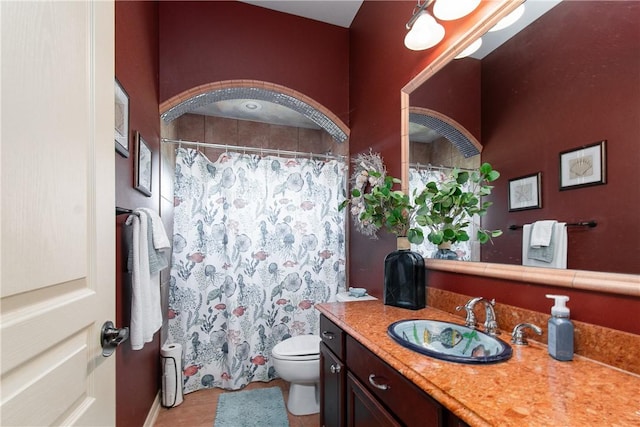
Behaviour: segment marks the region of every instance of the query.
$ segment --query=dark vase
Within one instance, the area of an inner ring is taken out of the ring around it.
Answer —
[[[437,259],[453,260],[457,260],[458,256],[456,252],[451,249],[451,244],[442,244],[444,245],[439,245],[437,250],[433,253],[432,258]]]
[[[424,308],[426,304],[426,272],[424,262],[424,258],[420,254],[409,249],[399,249],[386,256],[384,266],[384,304],[414,310]]]

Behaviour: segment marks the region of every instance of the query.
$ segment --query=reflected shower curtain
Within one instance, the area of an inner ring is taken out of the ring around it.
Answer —
[[[258,156],[226,152],[214,163],[197,151],[180,147],[177,151],[175,182],[174,244],[169,299],[169,342],[183,345],[183,376],[185,393],[212,387],[239,389],[253,381],[268,381],[277,377],[270,358],[273,346],[288,337],[305,334],[318,334],[319,313],[313,308],[316,303],[334,301],[337,289],[345,287],[345,215],[336,208],[345,197],[346,162],[336,160],[326,161]]]
[[[414,191],[418,195],[426,188],[426,184],[431,181],[442,182],[447,178],[452,169],[440,169],[436,170],[428,168],[426,169],[410,167],[409,172],[409,182],[410,196],[412,203],[414,198]],[[472,248],[477,241],[475,238],[475,228],[472,223],[466,231],[472,239],[466,242],[457,242],[451,245],[451,249],[457,253],[459,260],[477,260],[478,256],[474,257],[472,253]],[[419,253],[426,258],[432,258],[438,247],[427,240],[428,229],[423,228],[425,239],[421,245],[412,244],[411,249]],[[421,228],[418,224],[413,224],[414,227]]]

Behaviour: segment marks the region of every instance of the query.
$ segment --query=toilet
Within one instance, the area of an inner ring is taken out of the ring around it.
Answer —
[[[279,377],[290,383],[289,394],[287,405],[288,411],[294,415],[307,415],[319,412],[319,374],[320,370],[319,361],[319,349],[320,337],[316,335],[301,335],[284,340],[273,347],[272,354],[272,359],[275,370]]]

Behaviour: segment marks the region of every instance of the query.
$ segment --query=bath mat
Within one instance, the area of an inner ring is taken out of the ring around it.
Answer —
[[[280,387],[270,387],[250,390],[227,392],[221,394],[218,399],[218,403],[215,416],[214,427],[289,427],[287,412]]]

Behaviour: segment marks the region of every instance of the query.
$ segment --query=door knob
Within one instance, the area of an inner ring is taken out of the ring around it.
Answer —
[[[102,353],[103,357],[109,357],[115,351],[116,347],[129,338],[129,327],[121,328],[115,328],[113,322],[108,321],[103,324],[101,332],[101,344],[103,349]]]

